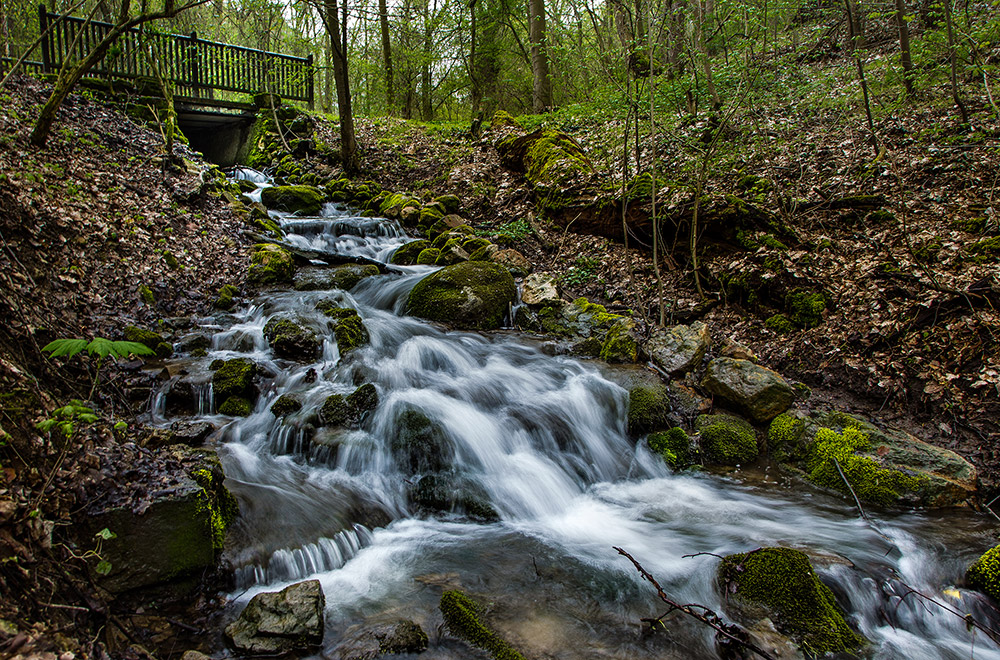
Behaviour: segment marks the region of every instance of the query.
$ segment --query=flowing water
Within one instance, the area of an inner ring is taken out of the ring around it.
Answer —
[[[528,340],[510,333],[478,334],[448,331],[402,314],[408,292],[432,267],[406,267],[364,280],[351,291],[267,291],[244,310],[204,323],[213,336],[210,355],[183,364],[194,380],[210,381],[209,363],[216,358],[252,357],[266,377],[253,415],[236,420],[215,414],[209,386],[202,388],[199,415],[223,427],[218,436],[228,485],[240,500],[242,514],[230,553],[238,586],[236,603],[306,578],[319,578],[326,594],[328,652],[349,625],[385,616],[412,618],[432,637],[428,658],[470,658],[468,649],[439,634],[437,604],[443,589],[458,587],[493,605],[492,621],[531,658],[716,658],[711,630],[675,615],[669,621],[670,634],[643,635],[640,620],[666,611],[653,590],[612,547],[624,547],[651,572],[674,600],[725,609],[712,577],[720,555],[783,544],[805,550],[858,629],[875,643],[876,658],[1000,658],[1000,650],[981,634],[973,636],[960,618],[907,592],[910,587],[958,611],[988,620],[990,609],[982,595],[953,589],[969,562],[990,544],[992,524],[968,512],[876,514],[881,535],[859,518],[854,508],[772,468],[729,474],[675,473],[624,433],[627,392],[603,376],[597,363],[547,355]],[[448,464],[450,474],[492,505],[500,520],[483,524],[459,512],[429,514],[414,507],[408,496],[416,478],[391,449],[402,419],[416,409],[442,428],[444,441],[433,460]],[[291,245],[385,261],[407,239],[398,225],[328,206],[321,218],[280,217]],[[320,328],[326,324],[315,303],[328,299],[359,311],[372,342],[340,359],[333,334],[327,332],[320,360],[301,365],[274,357],[261,331],[274,315],[292,316]],[[374,383],[380,403],[356,430],[336,431],[310,426],[308,418],[330,393],[351,393],[360,383]],[[268,409],[282,393],[295,393],[305,406],[301,412],[279,420]]]

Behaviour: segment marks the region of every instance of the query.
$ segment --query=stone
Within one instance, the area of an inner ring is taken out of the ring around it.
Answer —
[[[729,358],[717,358],[710,361],[701,386],[712,394],[735,406],[754,420],[760,422],[767,422],[789,408],[794,398],[794,392],[790,385],[777,373],[748,361]]]
[[[407,313],[433,321],[439,321],[460,329],[477,330],[499,329],[510,307],[516,300],[516,286],[509,272],[501,266],[488,262],[465,262],[443,268],[425,277],[411,290],[407,302]]]
[[[175,442],[194,447],[202,445],[207,438],[216,430],[214,425],[208,422],[198,421],[181,420],[173,423],[170,427]]]
[[[389,260],[391,264],[398,265],[412,265],[416,264],[418,255],[424,250],[430,248],[430,242],[426,240],[421,239],[404,244],[395,250]]]
[[[700,448],[707,464],[730,466],[744,465],[756,459],[759,453],[756,434],[753,428],[746,420],[728,414],[716,414],[712,415],[701,415],[696,419],[695,428],[700,434]]]
[[[656,328],[643,348],[654,363],[664,371],[672,375],[682,374],[698,367],[710,347],[710,337],[708,328],[703,322],[695,322],[690,325],[679,325],[668,328]]]
[[[650,386],[644,385],[639,385],[630,389],[627,416],[627,422],[628,432],[633,435],[640,435],[665,428],[669,425],[670,403],[666,387],[659,384]]]
[[[377,407],[379,400],[377,390],[374,385],[369,383],[359,387],[349,395],[333,394],[327,397],[319,412],[319,418],[321,423],[327,426],[342,426],[347,425],[356,426],[363,422],[366,416]]]
[[[1000,602],[1000,544],[985,552],[967,569],[966,580],[971,587],[985,593],[995,601]]]
[[[637,361],[639,351],[637,342],[633,334],[635,323],[632,319],[622,318],[612,325],[607,331],[598,356],[607,362],[626,363],[633,363]]]
[[[461,204],[460,198],[452,194],[447,194],[436,197],[434,201],[441,204],[444,208],[446,214],[455,214],[459,211]]]
[[[311,216],[318,215],[322,207],[325,196],[324,192],[317,188],[311,186],[295,185],[291,186],[275,186],[262,189],[261,202],[269,209]]]
[[[457,590],[448,590],[443,593],[439,605],[445,624],[450,632],[476,646],[485,649],[497,660],[524,660],[524,656],[482,621],[481,614],[483,608],[464,593]]]
[[[442,247],[435,261],[435,265],[440,266],[447,266],[463,262],[469,260],[469,254],[461,246],[460,240],[456,239],[451,239]]]
[[[806,554],[790,548],[771,547],[724,557],[717,570],[717,579],[726,597],[726,610],[739,621],[747,625],[754,624],[764,618],[770,618],[781,632],[790,636],[803,652],[813,657],[844,653],[852,656],[866,645],[867,641],[848,626],[832,592],[817,577]]]
[[[270,412],[277,417],[282,417],[302,409],[302,403],[294,396],[287,394],[283,394],[274,402],[270,408]]]
[[[289,283],[293,282],[295,270],[294,258],[289,251],[277,245],[271,244],[257,244],[251,256],[251,264],[246,278],[249,282],[263,285]]]
[[[524,304],[535,307],[540,307],[548,305],[557,305],[561,303],[561,299],[557,277],[549,273],[535,273],[526,277],[522,283],[521,298]]]
[[[531,262],[522,254],[516,250],[507,248],[509,249],[498,250],[492,257],[492,261],[502,265],[508,269],[511,274],[516,277],[523,277],[531,273],[533,269]]]
[[[163,336],[157,333],[130,325],[125,328],[124,335],[125,340],[141,344],[145,346],[156,354],[157,357],[162,358],[169,357],[173,352],[173,346],[166,342]]]
[[[393,427],[397,434],[391,439],[390,446],[397,466],[405,473],[412,475],[440,472],[449,466],[453,451],[446,438],[441,426],[433,421],[423,413],[414,409],[406,409],[396,416]]]
[[[216,401],[223,401],[231,396],[255,397],[257,392],[253,382],[257,372],[257,364],[249,358],[235,358],[226,361],[214,372],[212,381],[213,391]]]
[[[264,328],[263,333],[276,356],[283,358],[307,363],[315,360],[322,348],[322,341],[315,332],[290,319],[276,317],[269,320]]]
[[[413,503],[428,510],[447,513],[460,513],[482,522],[496,522],[500,520],[499,514],[490,503],[487,494],[474,482],[452,473],[437,473],[423,476],[411,490],[410,496]]]
[[[428,645],[428,636],[417,623],[406,619],[399,619],[391,622],[360,626],[353,626],[346,631],[342,639],[333,650],[332,655],[333,660],[374,660],[384,655],[397,654],[418,654],[426,650]]]
[[[307,651],[323,642],[325,598],[319,580],[308,580],[290,586],[279,592],[270,592],[258,594],[252,598],[236,621],[225,628],[225,635],[237,651],[255,655],[273,655],[298,651]]]
[[[304,269],[296,272],[294,278],[294,289],[301,291],[327,290],[338,289],[349,291],[363,279],[380,274],[378,266],[371,264],[348,264],[327,269],[320,268],[314,269]]]

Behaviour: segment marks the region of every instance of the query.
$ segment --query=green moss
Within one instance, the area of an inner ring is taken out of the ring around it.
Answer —
[[[300,185],[291,186],[276,186],[262,189],[261,201],[267,208],[277,210],[308,215],[317,215],[321,210],[324,198],[324,193],[315,187]]]
[[[218,291],[218,297],[214,303],[214,307],[225,310],[231,310],[235,305],[235,297],[238,293],[238,289],[234,286],[230,284],[226,284]]]
[[[271,244],[257,244],[251,257],[251,264],[247,276],[249,282],[265,285],[269,284],[288,283],[292,282],[294,278],[295,266],[292,254],[287,250],[279,246]]]
[[[289,319],[281,318],[272,318],[267,323],[262,332],[277,356],[289,359],[299,359],[310,360],[315,358],[321,347],[321,341],[314,332]]]
[[[666,386],[647,387],[639,386],[630,390],[627,418],[628,432],[634,435],[638,435],[666,427],[670,410],[670,405]]]
[[[434,248],[426,248],[417,255],[416,264],[421,265],[434,265],[437,259],[440,255],[440,249]]]
[[[798,456],[798,448],[805,432],[805,425],[803,421],[786,413],[782,413],[773,419],[768,430],[768,449],[772,457],[781,462],[802,458]]]
[[[869,226],[874,226],[893,223],[896,221],[896,216],[889,211],[883,210],[875,210],[868,214],[865,219],[865,224]]]
[[[749,553],[726,556],[718,567],[718,578],[724,593],[730,594],[739,606],[755,614],[769,616],[781,632],[790,635],[808,656],[820,656],[839,652],[852,653],[865,645],[866,641],[849,628],[829,588],[819,581],[805,553],[789,548],[763,548]]]
[[[477,253],[475,252],[488,247],[493,244],[485,238],[473,237],[471,238],[466,238],[461,244],[462,249],[471,254]]]
[[[978,234],[982,233],[986,229],[987,223],[987,218],[982,216],[970,218],[957,218],[950,223],[950,228],[965,231],[969,233]]]
[[[1000,257],[1000,236],[981,240],[973,244],[968,248],[970,253],[976,256],[978,262],[992,261]]]
[[[661,456],[666,463],[674,470],[681,469],[689,464],[691,442],[687,433],[681,427],[673,427],[667,431],[653,433],[648,436],[647,443],[651,450]]]
[[[774,236],[770,234],[765,234],[760,240],[761,244],[768,248],[784,252],[788,251],[788,247]]]
[[[745,420],[729,414],[700,415],[696,421],[696,427],[701,435],[700,446],[707,463],[721,465],[743,465],[756,459],[759,453],[756,436],[753,427]]]
[[[966,578],[970,586],[983,592],[995,600],[1000,602],[1000,545],[992,548],[979,557],[968,569],[966,573]]]
[[[125,328],[124,334],[125,340],[139,343],[154,351],[157,356],[162,359],[170,356],[173,352],[173,346],[165,341],[163,337],[157,333],[130,325]]]
[[[238,502],[229,490],[223,485],[224,477],[220,467],[216,466],[215,469],[202,468],[192,471],[190,475],[203,490],[198,498],[200,513],[208,513],[214,549],[217,553],[223,550],[226,532],[239,513]]]
[[[814,445],[807,463],[808,477],[816,484],[846,493],[850,492],[844,478],[860,500],[885,506],[895,503],[906,493],[920,491],[924,480],[896,470],[882,468],[872,459],[855,453],[869,448],[868,436],[855,426],[846,426],[841,434],[829,428],[822,428],[817,431]]]
[[[282,417],[302,409],[302,404],[299,400],[292,396],[287,394],[283,394],[271,405],[270,412],[277,417]]]
[[[343,394],[333,394],[328,396],[321,408],[319,414],[320,420],[324,425],[331,426],[340,426],[345,424],[351,419],[351,408]]]
[[[788,334],[795,331],[795,327],[789,319],[783,314],[776,314],[765,320],[765,327],[766,327],[780,334]]]
[[[162,254],[163,259],[166,264],[170,268],[174,270],[178,270],[182,268],[181,264],[179,262],[175,256],[170,252],[165,250]]]
[[[390,259],[390,263],[397,265],[412,265],[417,263],[417,258],[422,251],[430,247],[430,242],[421,239],[402,245],[394,251]]]
[[[219,414],[237,417],[245,417],[250,415],[253,411],[253,405],[249,400],[241,396],[235,395],[227,398],[218,409]]]
[[[633,363],[637,361],[638,355],[638,344],[630,332],[635,323],[627,319],[615,323],[608,331],[600,351],[600,358],[608,362]]]
[[[804,290],[798,290],[788,294],[785,299],[785,305],[789,312],[789,318],[797,327],[810,328],[816,327],[822,323],[822,312],[826,309],[827,301],[823,294]]]
[[[256,363],[248,358],[235,358],[224,362],[213,374],[213,390],[216,400],[224,400],[231,396],[246,396],[253,391],[253,380],[257,371]]]
[[[147,304],[147,305],[152,306],[155,304],[155,298],[152,292],[149,287],[144,284],[140,285],[138,290],[141,300]]]
[[[505,267],[489,262],[465,262],[446,267],[425,277],[411,290],[407,302],[407,313],[430,320],[444,322],[463,329],[484,330],[499,328],[510,306],[516,299],[517,289],[513,278]]]
[[[345,308],[333,308],[328,311],[324,309],[324,314],[334,319],[334,333],[337,341],[339,354],[343,356],[353,349],[369,343],[370,337],[361,319],[355,310],[349,309],[349,313],[345,313]]]
[[[459,211],[461,204],[461,200],[455,195],[447,194],[436,197],[434,201],[443,206],[446,214],[454,214]]]
[[[496,633],[481,622],[479,608],[475,602],[462,592],[457,590],[448,590],[443,593],[439,605],[445,624],[451,633],[472,644],[487,651],[497,660],[525,660],[523,656]]]

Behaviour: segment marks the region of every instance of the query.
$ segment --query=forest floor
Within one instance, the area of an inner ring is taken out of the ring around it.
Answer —
[[[568,232],[536,213],[532,192],[522,176],[501,167],[490,131],[477,138],[464,126],[359,118],[364,177],[390,190],[424,197],[456,193],[473,228],[486,235],[503,234],[539,269],[559,276],[566,299],[584,296],[653,325],[663,308],[666,323],[705,320],[717,341],[730,337],[756,353],[761,363],[811,387],[813,400],[903,427],[927,441],[958,451],[980,469],[984,503],[1000,492],[1000,297],[999,130],[987,107],[972,107],[977,124],[961,128],[949,108],[927,104],[902,107],[876,127],[885,149],[876,157],[864,134],[841,114],[817,112],[805,120],[787,109],[763,109],[729,121],[705,185],[705,195],[752,194],[754,203],[779,215],[789,232],[779,237],[751,231],[734,242],[704,242],[700,273],[705,295],[699,295],[689,266],[687,224],[665,224],[661,285],[648,247]],[[113,628],[82,563],[66,557],[58,531],[102,485],[122,480],[125,456],[142,455],[149,471],[170,471],[143,448],[138,427],[121,436],[105,423],[83,428],[60,450],[34,432],[33,424],[71,398],[85,398],[95,373],[84,359],[58,366],[43,358],[39,348],[56,337],[119,337],[126,323],[172,331],[193,315],[206,314],[222,284],[242,286],[253,236],[224,200],[206,193],[203,177],[196,171],[163,171],[161,136],[89,98],[73,95],[63,108],[48,146],[40,152],[27,146],[27,134],[48,87],[19,78],[0,96],[0,313],[5,317],[0,336],[0,427],[17,453],[38,457],[36,464],[0,465],[0,551],[26,559],[0,566],[0,578],[20,596],[0,600],[0,617],[40,623],[12,637],[0,629],[0,655],[66,649],[53,630],[73,631],[79,613],[56,602],[69,586]],[[712,120],[664,120],[655,152],[667,169],[660,201],[669,213],[691,197],[692,150]],[[619,181],[621,156],[612,145],[627,128],[620,119],[523,118],[527,130],[543,124],[570,134],[589,152],[601,175]],[[127,391],[150,391],[134,362],[107,375],[98,402],[106,419],[131,421],[147,401],[130,400]],[[775,330],[765,322],[778,313],[792,314],[787,295],[800,290],[823,293],[819,325]],[[826,201],[859,194],[885,196],[887,215],[838,210]],[[336,145],[336,125],[320,121],[319,138]],[[748,174],[771,183],[745,191]],[[813,202],[808,211],[796,211],[791,199]],[[91,655],[95,648],[80,642],[77,653]],[[638,157],[647,161],[653,150],[645,145]]]

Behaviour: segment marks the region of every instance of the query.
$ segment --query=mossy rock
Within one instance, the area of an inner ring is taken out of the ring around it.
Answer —
[[[490,244],[477,249],[470,253],[469,261],[492,261],[496,253],[500,251],[499,247],[493,244]]]
[[[473,482],[451,473],[424,475],[411,490],[410,497],[415,505],[431,511],[465,514],[477,521],[490,523],[499,521],[500,517],[496,510],[490,503],[486,493]]]
[[[315,332],[287,318],[271,318],[264,327],[263,333],[269,344],[276,355],[283,358],[304,362],[310,362],[316,359],[322,346],[322,342]]]
[[[318,215],[321,210],[325,197],[324,192],[315,187],[302,185],[293,185],[289,186],[275,186],[262,189],[261,201],[269,209],[312,216]]]
[[[235,358],[224,362],[214,373],[212,381],[214,395],[217,401],[224,401],[231,396],[242,396],[248,398],[256,394],[253,380],[257,372],[257,364],[249,358]]]
[[[427,248],[418,253],[415,264],[420,265],[434,265],[440,253],[440,249],[434,248]]]
[[[349,395],[335,394],[328,396],[320,410],[319,415],[321,423],[327,426],[358,426],[364,421],[368,414],[378,406],[379,400],[377,390],[374,385],[369,383],[359,387]]]
[[[798,462],[805,461],[808,457],[808,450],[802,447],[802,440],[805,433],[805,425],[802,420],[787,413],[783,413],[773,419],[768,429],[767,441],[768,451],[772,458],[780,462]]]
[[[638,358],[638,344],[632,332],[636,324],[630,319],[623,319],[616,323],[608,330],[600,351],[600,358],[608,362],[617,363],[635,363]]]
[[[468,253],[462,249],[460,239],[451,239],[441,248],[435,263],[438,266],[448,266],[468,261],[469,257]]]
[[[341,312],[341,316],[334,318],[334,332],[337,342],[339,355],[343,357],[352,350],[369,343],[370,337],[368,332],[356,310],[350,310],[353,314],[345,314]]]
[[[994,600],[1000,603],[1000,544],[985,552],[967,569],[966,578],[969,586],[986,594]]]
[[[580,145],[568,135],[551,129],[543,128],[530,134],[501,141],[496,147],[504,166],[517,171],[522,171],[542,204],[559,206],[567,188],[586,180],[593,174],[593,167]]]
[[[461,202],[460,198],[452,194],[446,194],[435,198],[435,201],[443,206],[446,214],[456,214],[459,210],[461,206]]]
[[[127,341],[139,343],[145,346],[154,352],[158,358],[166,358],[173,354],[173,346],[164,340],[162,336],[157,333],[134,326],[130,325],[125,328],[124,336]]]
[[[298,271],[295,275],[294,282],[294,289],[302,291],[324,290],[339,289],[348,291],[358,284],[361,280],[380,274],[380,268],[373,264],[347,264],[328,269],[307,269]]]
[[[251,257],[251,264],[247,276],[249,282],[263,285],[289,283],[294,281],[295,265],[293,255],[288,250],[273,244],[257,244]]]
[[[822,313],[827,307],[828,302],[826,296],[822,293],[805,290],[796,290],[786,295],[785,302],[789,320],[798,327],[807,329],[819,326],[823,321]]]
[[[688,435],[681,427],[674,427],[664,432],[651,433],[647,438],[647,444],[652,452],[660,456],[672,469],[677,470],[684,468],[690,463],[692,444]]]
[[[632,388],[629,392],[627,423],[629,433],[633,435],[641,435],[653,431],[663,429],[669,426],[670,403],[667,388],[661,385],[655,386],[639,386]]]
[[[460,329],[479,330],[496,329],[500,327],[509,308],[516,300],[517,289],[512,276],[504,267],[488,262],[466,262],[446,267],[425,277],[411,290],[407,302],[407,313],[433,321],[443,322]]]
[[[228,397],[219,407],[218,410],[219,414],[236,417],[246,417],[253,413],[253,404],[247,399],[241,396],[236,395]]]
[[[726,466],[745,465],[755,460],[759,453],[755,430],[747,421],[735,416],[723,414],[702,415],[697,418],[695,425],[701,436],[700,443],[701,452],[707,463]]]
[[[390,258],[390,263],[397,265],[413,265],[417,263],[417,258],[422,251],[430,247],[430,242],[426,240],[420,239],[403,245],[396,249]]]
[[[795,331],[795,325],[783,314],[777,314],[770,317],[765,320],[765,327],[779,334],[788,334]]]
[[[769,618],[782,633],[789,635],[807,656],[814,657],[837,653],[856,653],[868,642],[849,628],[836,602],[833,593],[817,577],[806,555],[800,551],[789,548],[772,547],[724,557],[718,568],[717,578],[731,610],[740,618],[748,622]]]
[[[794,391],[780,375],[773,371],[757,365],[747,360],[720,357],[710,361],[701,385],[708,391],[732,404],[759,423],[769,421],[789,408],[794,399]]]
[[[470,238],[465,238],[461,244],[462,249],[471,254],[477,251],[493,244],[487,239],[479,237],[472,237]]]
[[[405,409],[398,414],[394,421],[395,434],[391,441],[390,446],[395,460],[400,469],[409,474],[423,474],[441,472],[449,466],[453,452],[440,425],[433,421],[423,413],[415,409]]]
[[[287,394],[283,394],[271,405],[270,412],[277,417],[282,417],[298,411],[302,408],[302,403],[294,396]]]
[[[524,660],[524,656],[483,623],[479,606],[463,592],[456,590],[450,590],[443,593],[439,605],[445,624],[450,632],[472,644],[487,651],[497,660]]]
[[[218,291],[218,296],[213,305],[216,308],[226,310],[231,310],[236,306],[235,296],[239,293],[238,288],[230,284],[226,284]]]

